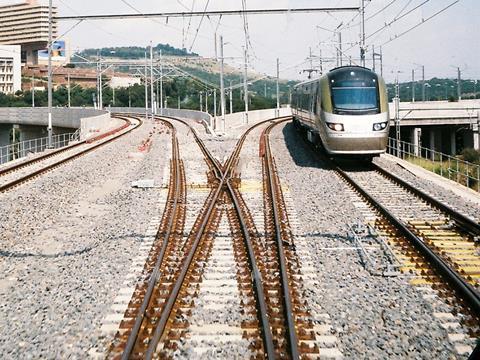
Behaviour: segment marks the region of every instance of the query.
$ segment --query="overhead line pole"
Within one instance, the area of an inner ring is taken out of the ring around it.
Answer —
[[[148,119],[148,95],[147,72],[147,53],[145,50],[145,56],[144,75],[144,80],[145,98],[145,119]]]
[[[230,114],[232,114],[233,110],[232,101],[233,103],[233,95],[232,82],[230,79],[230,87],[229,91],[230,90],[229,94],[230,108]]]
[[[49,21],[48,34],[49,39],[48,42],[48,123],[47,127],[48,139],[48,148],[52,148],[52,30],[52,20],[53,22],[52,13],[52,0],[49,0],[49,12],[48,17]]]
[[[220,35],[220,51],[221,69],[220,78],[221,106],[222,126],[222,130],[224,134],[225,132],[225,99],[224,78],[224,48],[223,37],[224,36]]]
[[[163,69],[162,56],[162,52],[161,48],[159,52],[160,58],[160,114],[163,115]]]
[[[205,92],[205,112],[209,113],[208,106],[208,88]]]
[[[322,55],[322,51],[320,47],[319,52],[319,74],[322,75],[323,73],[323,66]]]
[[[425,67],[426,66],[422,65],[422,102],[425,102]]]
[[[276,87],[277,103],[276,116],[279,117],[280,115],[280,108],[279,91],[279,58],[277,58],[277,70]]]
[[[98,110],[99,106],[100,95],[99,76],[99,72],[100,74],[99,67],[99,60],[100,58],[99,51],[97,51],[97,55],[96,70],[96,107]]]
[[[244,46],[243,48],[244,52],[244,94],[245,118],[244,120],[245,124],[248,124],[248,87],[247,80],[248,82],[247,75],[248,77],[247,68],[247,50]]]
[[[155,86],[156,84],[156,102],[155,106],[156,110],[157,111],[159,107],[159,104],[158,103],[160,98],[159,95],[159,80],[157,80]]]
[[[361,65],[365,67],[365,0],[361,0],[361,10],[360,8],[361,14],[361,32],[360,37],[361,35],[360,48],[360,53]]]
[[[203,16],[227,16],[250,15],[272,14],[299,13],[330,12],[348,12],[359,11],[360,7],[314,7],[310,8],[289,8],[267,9],[230,10],[214,11],[172,12],[148,13],[139,14],[137,13],[117,14],[80,15],[60,16],[56,19],[60,21],[77,20],[93,20],[116,19],[158,18],[170,18],[179,17],[183,18]]]
[[[104,109],[103,108],[103,91],[102,70],[102,64],[100,59],[99,66],[99,101],[98,105],[100,110]]]
[[[459,67],[457,67],[457,73],[458,77],[457,86],[457,92],[458,100],[461,100],[461,71]]]
[[[68,90],[67,94],[68,98],[68,108],[72,107],[71,106],[71,89],[70,76],[70,72],[68,72],[67,75]]]
[[[152,42],[150,42],[150,92],[151,104],[152,118],[153,120],[153,116],[156,112],[156,108],[154,98],[154,83],[153,78],[154,80],[153,69],[153,49]]]
[[[33,70],[32,81],[32,87],[31,91],[32,97],[32,107],[35,107],[35,73]]]
[[[415,71],[416,70],[412,69],[412,103],[415,102]]]

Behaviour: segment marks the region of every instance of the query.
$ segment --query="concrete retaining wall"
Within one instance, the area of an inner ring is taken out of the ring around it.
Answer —
[[[15,108],[9,107],[11,108],[0,108],[0,124],[14,124],[25,125],[48,126],[48,108],[27,108],[23,107]],[[56,127],[71,128],[77,129],[81,127],[81,119],[108,114],[108,112],[91,108],[52,108],[52,125]]]
[[[80,139],[83,140],[87,138],[90,134],[95,133],[101,132],[103,130],[107,130],[110,126],[111,120],[110,113],[107,113],[91,117],[85,117],[80,119]]]
[[[187,118],[199,121],[202,121],[207,128],[207,131],[212,132],[211,129],[213,122],[212,116],[204,112],[182,109],[172,109],[168,108],[163,110],[163,115],[167,116]],[[276,117],[276,109],[265,109],[261,110],[249,111],[249,122],[255,122]],[[143,114],[145,113],[145,108],[110,108],[112,112],[138,113]],[[240,122],[244,117],[244,112],[237,112],[239,113],[227,114],[225,117],[226,122]],[[280,112],[279,116],[286,116],[291,115],[291,110],[290,106],[285,108],[280,108]],[[221,117],[217,117],[218,122]],[[160,115],[160,110],[157,114]]]
[[[258,121],[276,117],[276,109],[264,109],[260,110],[249,111],[248,116],[249,123],[259,122]],[[229,114],[224,117],[226,122],[232,121],[230,122],[238,122],[244,119],[244,112],[239,112],[235,113]],[[288,116],[292,114],[290,106],[285,108],[280,108],[279,116]]]
[[[157,115],[161,115],[174,117],[185,118],[200,121],[204,124],[208,132],[211,132],[212,117],[207,113],[202,112],[194,110],[182,109],[177,109],[165,108],[167,109],[162,109],[162,113],[160,113],[160,109],[158,109]],[[145,108],[134,107],[128,108],[113,107],[109,110],[114,113],[116,112],[121,113],[134,113],[145,114]],[[151,114],[151,110],[147,113]]]
[[[98,132],[110,127],[110,112],[91,108],[52,108],[52,118],[53,134],[68,132],[73,132],[77,129],[80,129],[81,138],[83,139],[93,132]],[[0,137],[0,145],[9,145],[8,136],[12,125],[18,125],[21,133],[20,141],[47,136],[46,128],[48,124],[48,108],[41,107],[35,108],[0,108],[0,132],[2,133]]]

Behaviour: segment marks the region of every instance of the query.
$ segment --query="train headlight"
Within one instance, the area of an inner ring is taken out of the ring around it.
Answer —
[[[387,126],[387,122],[383,122],[379,123],[374,123],[373,126],[373,131],[379,131],[384,130]]]
[[[328,127],[332,130],[337,131],[344,131],[344,129],[343,124],[339,123],[326,123]]]

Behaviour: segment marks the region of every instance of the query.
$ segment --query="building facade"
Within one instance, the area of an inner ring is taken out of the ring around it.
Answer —
[[[7,94],[13,94],[17,91],[21,90],[21,47],[18,45],[0,45],[0,92]]]
[[[36,0],[29,0],[23,3],[17,3],[9,5],[0,6],[0,45],[21,45],[21,60],[23,64],[34,65],[38,63],[38,51],[46,49],[48,42],[48,34],[49,24],[48,20],[49,10],[48,6],[39,4]],[[56,22],[57,10],[54,6],[52,10],[53,19],[52,26],[54,40],[57,36],[57,20]]]

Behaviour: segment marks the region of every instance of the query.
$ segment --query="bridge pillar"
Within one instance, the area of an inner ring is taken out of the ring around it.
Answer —
[[[478,112],[477,113],[477,123],[475,124],[473,124],[473,146],[475,150],[480,150],[480,111]]]
[[[454,128],[453,132],[450,133],[450,153],[452,156],[456,155],[456,132]]]
[[[421,133],[421,128],[414,128],[412,129],[411,138],[411,143],[412,141],[414,147],[413,149],[415,157],[420,155],[420,149],[421,143],[420,145]]]
[[[429,147],[431,151],[431,160],[434,160],[434,152],[436,149],[436,142],[435,144],[436,136],[435,138],[436,130],[433,128],[429,130]]]
[[[10,132],[11,134],[12,125],[8,124],[0,124],[0,147],[10,145]]]

